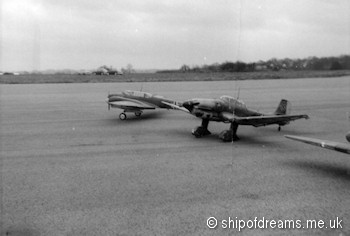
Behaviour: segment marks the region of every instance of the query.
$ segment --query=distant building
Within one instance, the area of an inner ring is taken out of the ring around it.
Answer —
[[[257,62],[255,65],[255,69],[254,67],[255,71],[264,71],[268,70],[268,68],[266,64],[264,63],[266,62],[259,62],[261,61]]]
[[[95,71],[91,73],[95,75],[121,75],[124,73],[122,73],[117,70],[112,68],[113,67],[102,66],[100,67]]]
[[[108,75],[122,75],[122,73],[116,70],[110,70],[112,71],[108,71]]]

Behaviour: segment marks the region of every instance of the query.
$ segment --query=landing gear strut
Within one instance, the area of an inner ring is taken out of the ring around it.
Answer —
[[[219,134],[219,138],[223,140],[225,142],[238,141],[239,139],[239,137],[237,135],[238,124],[236,122],[232,122],[230,126],[230,130],[227,130],[223,131]]]
[[[281,131],[281,126],[279,126],[278,129],[278,131]]]
[[[192,130],[192,134],[197,138],[199,138],[203,136],[210,135],[211,133],[208,129],[209,120],[207,119],[203,119],[202,121],[202,125],[197,127],[196,128]]]

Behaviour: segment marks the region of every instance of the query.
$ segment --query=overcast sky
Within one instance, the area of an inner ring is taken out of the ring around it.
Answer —
[[[350,0],[189,0],[37,0],[0,0],[0,30],[1,42],[0,70],[4,70],[62,69],[66,68],[77,69],[92,69],[104,65],[113,66],[118,69],[130,63],[136,69],[167,69],[180,68],[182,64],[198,65],[236,61],[250,62],[274,58],[304,58],[310,56],[337,56],[350,53]]]

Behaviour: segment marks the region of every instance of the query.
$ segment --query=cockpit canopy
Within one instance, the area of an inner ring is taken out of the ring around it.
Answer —
[[[150,98],[154,95],[153,94],[145,92],[140,91],[126,90],[122,93],[125,95],[139,97]]]
[[[233,103],[236,99],[230,96],[224,95],[220,97],[220,99],[228,103]]]
[[[243,107],[245,107],[245,103],[241,100],[239,100],[230,96],[226,95],[224,95],[219,98],[229,104],[232,104],[239,105]]]

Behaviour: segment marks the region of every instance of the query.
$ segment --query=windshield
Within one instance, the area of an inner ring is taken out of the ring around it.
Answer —
[[[123,93],[126,95],[138,97],[152,98],[150,97],[154,96],[150,93],[139,91],[125,90]]]
[[[234,98],[226,95],[224,95],[220,97],[220,99],[228,103],[230,103],[235,100]]]
[[[235,104],[235,106],[237,106],[246,107],[245,103],[241,100],[239,100],[230,96],[224,95],[220,97],[220,99],[230,104]]]

